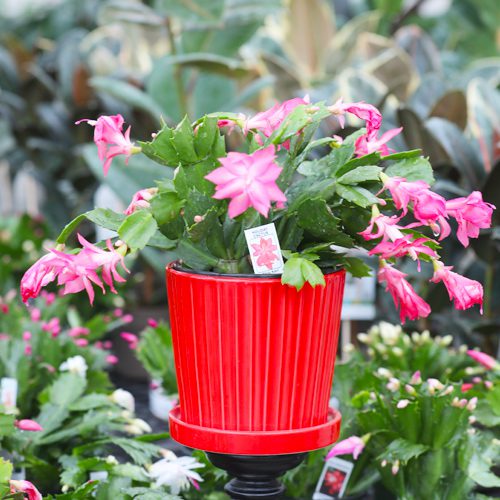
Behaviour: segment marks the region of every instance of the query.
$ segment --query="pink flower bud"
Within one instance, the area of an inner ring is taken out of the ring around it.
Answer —
[[[119,335],[128,343],[130,349],[135,350],[137,346],[138,342],[138,338],[135,334],[128,332],[123,332]]]
[[[112,354],[110,354],[106,356],[106,362],[110,364],[116,364],[119,362],[119,358],[116,356]]]
[[[81,338],[79,338],[74,340],[74,344],[79,347],[83,347],[88,346],[89,343],[87,339]]]
[[[193,217],[195,223],[198,223],[203,221],[204,219],[204,217],[200,215],[195,215],[194,218]]]
[[[31,356],[32,354],[32,348],[30,344],[26,344],[24,348],[24,352],[25,356]]]
[[[494,358],[485,353],[475,350],[468,350],[467,353],[470,357],[483,366],[488,370],[492,370],[496,366],[497,362]]]
[[[41,318],[41,310],[35,307],[30,310],[30,315],[31,321],[36,322],[38,322]]]
[[[472,411],[476,409],[477,405],[478,398],[476,397],[474,397],[470,399],[471,400],[467,403],[466,408],[467,410]]]
[[[154,319],[153,318],[149,318],[147,321],[147,323],[150,327],[155,328],[158,326],[158,322]]]
[[[83,335],[88,335],[90,332],[91,331],[87,328],[79,326],[75,327],[74,327],[69,330],[68,335],[71,337],[77,337]]]
[[[24,331],[22,335],[23,340],[26,342],[30,341],[32,336],[31,332],[27,331]]]
[[[16,420],[14,424],[18,429],[25,431],[36,432],[43,431],[43,429],[38,423],[33,420],[25,419],[21,419],[23,420]]]
[[[488,380],[483,382],[485,383],[484,384],[486,388],[490,390],[491,389],[493,388],[493,382]]]
[[[122,321],[125,323],[131,323],[134,319],[133,315],[131,314],[126,314],[122,317]]]
[[[103,342],[102,341],[102,345],[104,349],[111,349],[112,347],[112,342],[108,340]]]
[[[411,376],[410,383],[410,384],[415,385],[419,385],[422,383],[421,374],[420,370],[418,370]]]
[[[399,471],[400,464],[399,460],[396,460],[393,464],[391,469],[391,473],[396,476]]]
[[[463,383],[461,387],[461,392],[465,393],[466,392],[470,390],[474,387],[474,384],[470,383]]]
[[[119,308],[115,308],[113,312],[113,315],[117,318],[123,316],[123,309]]]

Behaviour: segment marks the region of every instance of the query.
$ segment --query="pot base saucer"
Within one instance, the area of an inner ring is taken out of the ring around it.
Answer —
[[[172,439],[185,446],[215,453],[247,455],[276,455],[307,452],[329,446],[337,440],[340,432],[341,414],[333,408],[329,408],[327,421],[323,424],[311,427],[288,430],[266,431],[239,431],[210,428],[192,424],[182,421],[181,416],[180,405],[171,410],[169,416],[170,432]]]

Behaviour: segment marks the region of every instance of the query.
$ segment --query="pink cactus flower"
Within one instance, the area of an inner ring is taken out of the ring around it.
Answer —
[[[382,261],[378,274],[378,281],[381,283],[386,282],[386,290],[390,292],[396,307],[400,307],[400,319],[403,324],[408,317],[411,321],[422,317],[426,317],[430,314],[431,310],[430,306],[417,294],[409,282],[405,280],[406,274],[398,270],[392,266]]]
[[[154,328],[158,327],[158,322],[153,318],[149,318],[147,321],[148,326],[152,327],[150,328]]]
[[[9,312],[9,306],[6,304],[0,304],[0,311],[4,314],[8,314]]]
[[[228,209],[229,217],[234,218],[243,213],[251,206],[267,218],[272,201],[285,202],[286,198],[276,183],[282,169],[274,162],[275,156],[274,145],[258,150],[251,154],[232,152],[228,153],[227,157],[219,159],[222,165],[204,178],[216,184],[216,192],[213,197],[217,199],[231,198]]]
[[[24,419],[20,420],[16,420],[14,423],[15,427],[23,431],[38,432],[43,431],[43,429],[36,421],[28,419]]]
[[[26,344],[24,347],[24,355],[27,356],[31,356],[32,354],[32,346],[30,344]]]
[[[81,338],[79,338],[74,340],[74,344],[79,347],[84,347],[88,346],[89,342],[87,339]]]
[[[391,194],[391,197],[394,202],[396,209],[401,210],[406,214],[410,203],[415,201],[422,192],[429,190],[430,186],[425,182],[421,180],[415,181],[408,181],[404,178],[400,177],[390,177],[385,174],[381,174],[380,176],[383,182],[384,189],[388,189]]]
[[[472,383],[463,383],[461,387],[461,392],[465,393],[472,389],[474,386],[474,384]]]
[[[295,98],[276,104],[271,108],[263,112],[258,113],[254,116],[246,119],[243,126],[243,130],[246,135],[252,129],[260,131],[264,136],[269,137],[281,124],[284,120],[297,106],[309,104],[309,99],[307,96],[304,98]]]
[[[89,125],[94,126],[94,141],[97,146],[99,158],[103,164],[104,175],[107,175],[113,158],[119,155],[126,155],[126,163],[131,155],[136,152],[140,151],[140,148],[135,147],[130,138],[130,132],[131,128],[130,125],[124,134],[122,131],[124,120],[122,116],[120,114],[111,116],[101,116],[96,120],[86,119],[82,119],[76,122],[77,125],[86,121]]]
[[[366,229],[359,233],[365,240],[370,240],[382,238],[382,241],[389,241],[405,240],[405,235],[401,230],[419,226],[421,225],[418,223],[412,223],[406,226],[402,226],[397,223],[401,220],[401,217],[395,216],[387,216],[379,213],[375,206],[374,206],[372,217]],[[377,230],[373,232],[375,225]]]
[[[424,254],[438,259],[438,254],[425,243],[432,241],[426,238],[418,238],[413,240],[411,235],[405,235],[401,238],[399,238],[392,242],[390,241],[382,241],[371,250],[369,251],[369,255],[380,255],[383,259],[387,259],[395,257],[398,258],[408,255],[414,260],[418,260],[418,269],[420,272],[420,264],[419,255]]]
[[[106,362],[113,365],[118,363],[119,362],[119,358],[116,356],[112,354],[110,354],[106,356]]]
[[[9,480],[10,490],[11,493],[24,493],[28,495],[28,500],[43,500],[41,493],[37,489],[31,482],[23,480]]]
[[[90,334],[90,329],[85,327],[79,326],[75,327],[74,327],[69,330],[68,334],[70,337],[74,337],[85,336]]]
[[[121,338],[125,340],[128,344],[130,349],[134,350],[137,348],[138,342],[138,338],[135,334],[128,332],[124,332],[120,333]]]
[[[382,116],[379,110],[375,106],[362,102],[340,104],[342,109],[352,114],[365,121],[368,138],[375,137],[380,128],[382,121]]]
[[[157,188],[150,188],[144,189],[139,191],[135,193],[128,207],[124,212],[126,215],[130,215],[136,210],[140,208],[150,208],[150,200],[157,194],[158,190]]]
[[[494,358],[483,352],[476,350],[468,350],[467,353],[469,356],[488,370],[491,370],[497,366],[497,362]]]
[[[355,143],[355,154],[359,157],[367,155],[377,151],[381,153],[382,156],[387,156],[394,150],[390,150],[386,144],[388,142],[402,131],[402,127],[399,128],[391,129],[386,132],[379,138],[374,135],[370,136],[368,133],[359,137]]]
[[[29,342],[31,340],[32,336],[31,332],[27,331],[25,331],[24,333],[23,331],[22,337],[25,342]]]
[[[452,272],[453,266],[446,266],[440,261],[434,260],[434,273],[433,277],[430,281],[437,283],[441,281],[443,282],[448,292],[450,300],[454,300],[455,309],[464,310],[469,308],[476,304],[479,304],[482,312],[483,296],[483,287],[478,281],[472,280],[456,273]]]
[[[357,436],[352,436],[335,444],[332,448],[328,453],[326,457],[327,460],[333,457],[340,455],[344,455],[348,454],[352,455],[355,460],[359,457],[365,446],[365,443],[363,439]]]
[[[32,322],[38,322],[41,318],[41,312],[39,308],[33,307],[30,311],[30,317]]]
[[[44,322],[42,325],[42,329],[43,331],[51,333],[51,334],[54,338],[58,336],[61,331],[60,321],[59,318],[55,317],[51,318],[48,322]]]
[[[133,322],[134,318],[132,314],[125,314],[122,318],[122,322],[125,323],[129,323]]]
[[[59,273],[65,267],[65,262],[56,255],[51,252],[41,258],[28,269],[21,280],[20,288],[22,299],[25,303],[31,298],[35,298],[39,295],[42,288],[55,280]]]
[[[120,282],[126,281],[116,270],[116,266],[120,263],[124,270],[128,272],[125,266],[123,255],[114,249],[109,239],[107,243],[107,250],[102,249],[90,243],[78,233],[78,238],[83,247],[79,254],[67,254],[59,250],[53,249],[38,261],[26,272],[21,281],[21,291],[22,297],[25,302],[30,298],[36,297],[40,293],[40,289],[57,278],[59,285],[64,285],[64,294],[75,293],[85,289],[92,305],[94,297],[94,292],[92,284],[96,284],[105,292],[102,281],[97,274],[97,270],[101,270],[103,282],[108,285],[112,292],[116,293],[113,280]]]
[[[111,349],[112,347],[112,342],[108,340],[109,341],[106,341],[102,342],[102,345],[104,349]]]
[[[117,318],[122,317],[123,315],[123,309],[119,308],[115,308],[113,312],[113,316]]]
[[[453,217],[457,220],[458,226],[457,237],[464,247],[469,246],[469,238],[478,238],[480,228],[490,228],[492,213],[496,207],[490,203],[482,201],[482,194],[478,191],[474,191],[469,196],[454,199],[446,201],[446,210],[449,216]]]
[[[56,294],[51,292],[48,292],[44,290],[41,293],[42,298],[44,298],[46,306],[49,306],[54,302],[56,298]]]

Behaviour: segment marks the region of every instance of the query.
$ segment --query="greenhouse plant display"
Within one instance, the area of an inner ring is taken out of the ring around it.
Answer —
[[[113,157],[142,153],[165,167],[165,177],[137,192],[123,214],[100,208],[81,214],[62,231],[55,246],[26,272],[20,285],[23,301],[37,296],[52,281],[64,286],[64,293],[87,292],[91,302],[94,298],[94,287],[115,292],[115,282],[126,281],[117,269],[127,272],[124,256],[149,246],[164,249],[171,323],[180,403],[170,414],[171,436],[183,444],[206,450],[214,463],[238,477],[226,487],[233,496],[279,495],[283,487],[274,478],[300,463],[306,452],[331,445],[339,435],[340,414],[328,405],[333,375],[345,271],[361,277],[370,271],[363,261],[348,254],[356,246],[379,258],[378,280],[386,286],[400,312],[401,322],[428,316],[431,308],[417,293],[394,263],[407,256],[434,269],[431,283],[443,283],[457,310],[483,304],[482,284],[457,274],[439,258],[440,241],[454,233],[464,247],[490,224],[494,206],[483,201],[479,192],[448,200],[431,190],[432,168],[418,150],[393,153],[386,144],[402,130],[392,129],[380,134],[382,116],[374,106],[361,102],[310,103],[307,97],[288,100],[252,117],[230,113],[213,113],[191,123],[185,118],[175,129],[166,125],[147,142],[133,143],[120,115],[81,120],[91,126],[105,173],[112,172]],[[66,240],[84,218],[118,233],[118,239],[95,245],[78,234],[81,250],[66,250]],[[336,118],[342,126],[347,114],[365,121],[365,127],[343,139],[318,135],[322,120]],[[224,132],[233,135],[239,151],[227,151]]]

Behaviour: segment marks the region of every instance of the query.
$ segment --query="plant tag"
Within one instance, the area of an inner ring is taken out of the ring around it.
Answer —
[[[0,382],[0,404],[4,406],[7,410],[15,408],[17,403],[18,383],[17,379],[13,378],[3,377]]]
[[[275,226],[273,223],[268,224],[245,230],[245,236],[249,250],[252,263],[255,274],[282,274],[284,265],[279,242]]]
[[[313,496],[313,500],[325,500],[338,499],[342,498],[354,466],[352,462],[334,457],[326,462],[316,488],[315,492]]]

